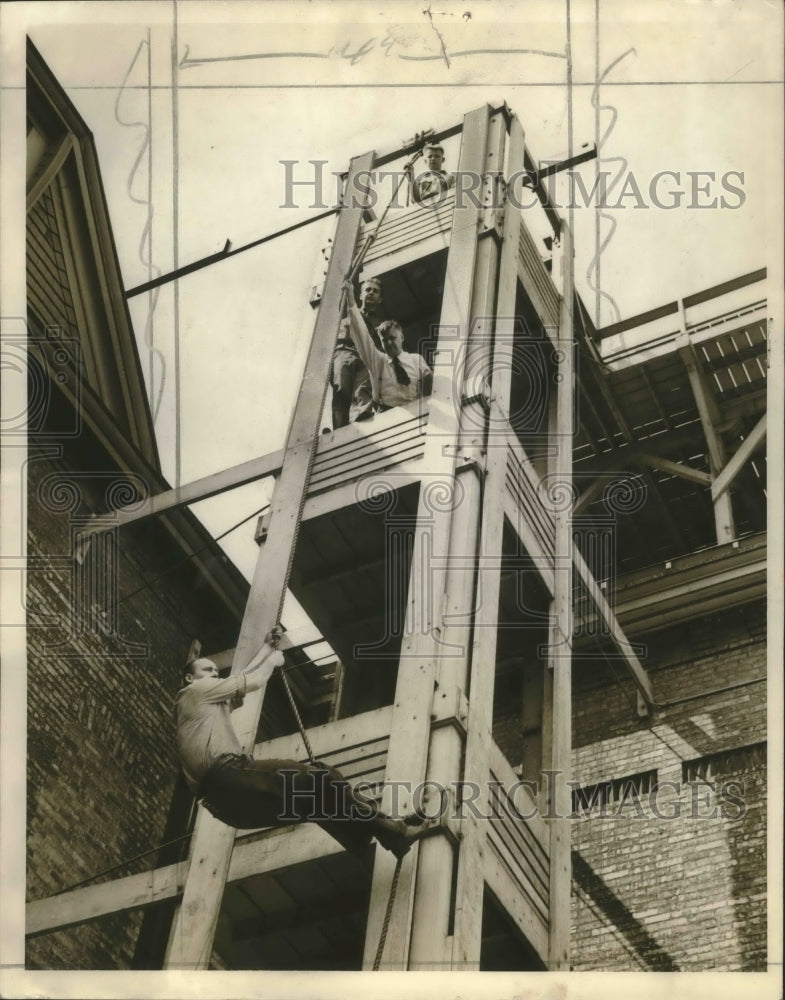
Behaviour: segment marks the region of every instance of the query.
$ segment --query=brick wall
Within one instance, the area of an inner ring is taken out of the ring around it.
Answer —
[[[609,806],[605,817],[594,814],[573,823],[573,967],[580,970],[765,970],[766,924],[765,760],[758,755],[724,755],[709,778],[716,787],[684,780],[684,763],[766,740],[766,684],[755,681],[766,672],[766,649],[761,632],[765,621],[763,608],[751,605],[651,638],[646,659],[658,703],[679,702],[639,720],[635,712],[634,688],[628,682],[574,691],[574,777],[583,787],[654,769],[661,787],[651,795]],[[747,681],[751,683],[720,693],[705,693]]]
[[[27,588],[28,620],[28,899],[43,898],[163,842],[178,769],[173,745],[172,708],[181,668],[192,638],[199,637],[207,651],[226,649],[235,643],[240,619],[228,611],[188,559],[172,572],[185,553],[156,521],[121,529],[118,549],[109,555],[109,569],[100,576],[99,543],[79,572],[70,556],[72,518],[106,508],[106,489],[119,478],[85,431],[56,459],[31,457],[28,467],[28,550],[31,562]],[[29,940],[26,960],[29,968],[68,969],[128,968],[131,964],[143,915],[133,911]],[[113,874],[114,878],[152,868],[156,859],[153,854]],[[108,581],[116,584],[119,602],[114,611]]]

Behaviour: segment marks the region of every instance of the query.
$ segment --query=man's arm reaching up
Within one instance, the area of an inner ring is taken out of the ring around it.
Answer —
[[[370,374],[374,399],[378,401],[379,397],[379,362],[383,357],[373,342],[363,316],[356,303],[352,282],[347,280],[344,284],[343,288],[346,298],[347,308],[351,337],[360,358]]]

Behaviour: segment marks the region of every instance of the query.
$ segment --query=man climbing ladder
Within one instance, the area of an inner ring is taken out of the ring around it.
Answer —
[[[363,203],[350,199],[340,212],[322,296],[287,437],[284,459],[271,502],[268,538],[260,549],[237,645],[236,662],[238,674],[264,642],[264,636],[280,619],[292,569],[300,525],[307,500],[310,476],[315,461],[328,381],[328,372],[335,348],[337,326],[342,310],[342,281],[354,279],[385,217],[385,212],[358,252]],[[214,822],[206,809],[198,824],[191,851],[191,862],[169,939],[164,967],[171,969],[199,969],[209,967],[223,889],[228,877],[235,838],[229,817]],[[231,751],[252,752],[261,710],[263,678],[254,689],[247,686],[253,675],[246,680],[247,704],[237,720],[237,738]],[[346,183],[348,191],[363,191],[360,179],[373,168],[374,155],[370,152],[352,159]],[[349,822],[333,828],[360,826],[368,839],[382,829],[384,817],[379,814],[374,821]],[[396,830],[401,851],[405,845],[399,839],[408,840],[408,827]],[[239,693],[236,689],[224,692],[224,701]],[[390,897],[393,901],[396,881],[392,879]],[[181,699],[184,719],[188,700]],[[196,792],[211,801],[199,786]]]
[[[230,719],[230,712],[241,706],[246,693],[262,688],[276,667],[283,667],[284,655],[275,648],[277,638],[270,634],[262,649],[242,672],[221,679],[215,663],[205,657],[196,659],[187,664],[175,706],[177,747],[186,781],[194,794],[214,817],[236,829],[250,829],[314,821],[352,853],[362,853],[374,838],[399,858],[404,856],[416,839],[426,832],[427,825],[419,815],[397,820],[382,813],[374,802],[358,797],[337,770],[317,762],[306,766],[298,761],[278,759],[260,760],[243,753]]]

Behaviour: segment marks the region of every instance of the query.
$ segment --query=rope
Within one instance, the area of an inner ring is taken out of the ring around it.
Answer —
[[[372,971],[379,971],[383,954],[395,899],[401,870],[403,861],[403,856],[398,856],[395,868],[380,937],[373,965]]]
[[[316,760],[305,727],[303,723],[287,677],[285,669],[281,665],[280,674],[286,695],[292,710],[311,765],[316,765]],[[278,649],[282,635],[282,628],[278,624],[273,630],[271,643],[274,649]]]
[[[393,202],[396,198],[403,181],[410,176],[410,170],[413,165],[422,154],[421,147],[412,157],[405,167],[397,183],[392,195],[374,229],[367,237],[356,257],[345,280],[353,280],[370,248],[375,240]]]

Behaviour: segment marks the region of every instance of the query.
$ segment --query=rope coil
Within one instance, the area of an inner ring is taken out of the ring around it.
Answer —
[[[382,959],[393,908],[397,891],[403,860],[403,856],[398,856],[392,880],[391,887],[376,953],[374,960],[372,971],[379,971],[381,966]]]

